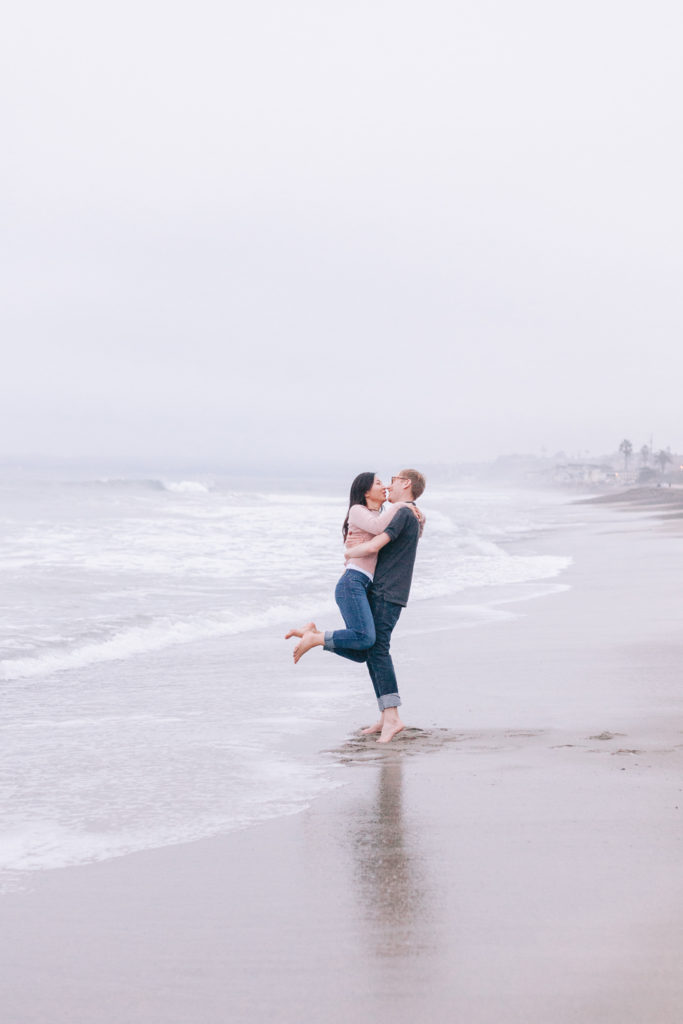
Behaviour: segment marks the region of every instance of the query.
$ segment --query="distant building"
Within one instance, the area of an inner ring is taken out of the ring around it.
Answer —
[[[627,474],[617,474],[611,465],[602,464],[580,463],[568,463],[556,466],[553,473],[553,479],[554,483],[573,484],[612,484],[620,481]]]

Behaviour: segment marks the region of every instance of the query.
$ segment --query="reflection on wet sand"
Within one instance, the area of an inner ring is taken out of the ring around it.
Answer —
[[[404,756],[402,750],[387,752],[378,768],[377,785],[373,802],[355,808],[346,832],[353,857],[353,877],[356,888],[356,895],[374,954],[385,957],[414,956],[430,945],[432,902],[429,897],[429,887],[420,850],[417,822],[406,820],[403,803]]]

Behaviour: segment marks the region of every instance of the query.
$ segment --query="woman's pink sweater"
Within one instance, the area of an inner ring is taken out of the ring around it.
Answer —
[[[389,502],[383,511],[374,511],[362,505],[353,505],[349,511],[349,521],[346,547],[350,548],[370,540],[375,536],[383,532],[399,508],[408,506],[408,502],[398,502],[393,504]],[[372,578],[377,563],[377,554],[372,554],[353,559],[348,562],[346,567],[360,570],[366,573]]]

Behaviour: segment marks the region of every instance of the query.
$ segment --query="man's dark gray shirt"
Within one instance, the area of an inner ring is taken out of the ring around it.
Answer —
[[[374,593],[392,603],[406,606],[410,590],[420,528],[417,518],[411,509],[405,507],[398,510],[384,531],[392,541],[379,551],[372,587]]]

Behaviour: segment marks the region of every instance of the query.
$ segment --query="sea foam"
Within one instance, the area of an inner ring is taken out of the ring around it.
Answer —
[[[10,658],[0,661],[0,678],[6,680],[30,679],[38,676],[82,668],[100,663],[122,660],[159,651],[173,646],[264,629],[285,623],[292,625],[305,621],[311,609],[303,605],[280,605],[242,615],[228,613],[221,617],[187,620],[157,619],[148,625],[126,629],[100,642],[84,644],[69,650],[51,650],[32,657]],[[332,613],[334,606],[331,601],[325,606],[319,606],[317,610]]]

